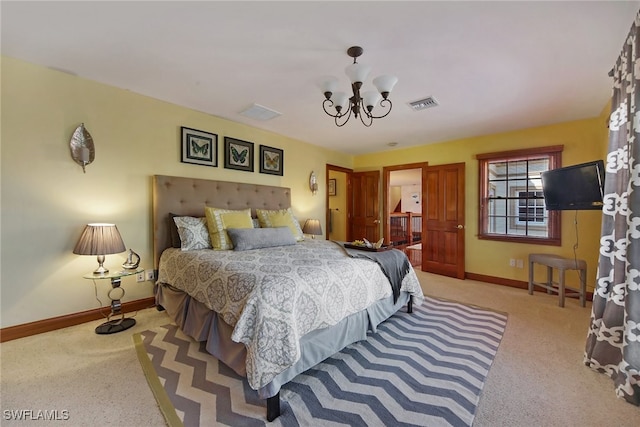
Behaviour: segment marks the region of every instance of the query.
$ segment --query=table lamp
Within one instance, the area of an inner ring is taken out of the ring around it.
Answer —
[[[103,266],[105,255],[120,253],[126,250],[124,243],[118,230],[115,224],[99,223],[87,224],[73,251],[74,254],[83,255],[96,255],[99,267],[92,273],[96,275],[103,275],[109,272],[107,268]]]
[[[323,235],[322,230],[320,222],[318,219],[307,219],[303,227],[303,233],[312,235],[312,239],[314,239],[316,234],[317,235]]]

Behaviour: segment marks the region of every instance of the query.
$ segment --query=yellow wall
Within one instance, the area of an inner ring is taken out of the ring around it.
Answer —
[[[573,258],[573,246],[578,241],[577,257],[586,260],[588,265],[587,288],[593,290],[598,256],[600,227],[602,215],[600,211],[580,211],[577,216],[577,234],[574,225],[575,211],[562,211],[562,247],[478,240],[478,162],[474,156],[481,153],[564,144],[562,161],[564,166],[605,158],[607,142],[607,131],[605,119],[609,110],[605,107],[600,117],[555,125],[477,137],[359,156],[354,159],[354,169],[358,171],[380,169],[384,166],[398,165],[419,162],[428,162],[432,165],[464,162],[466,173],[465,221],[466,231],[465,239],[466,253],[465,272],[524,281],[528,281],[527,257],[529,253],[551,253]],[[523,268],[509,267],[510,258],[524,260]],[[571,284],[578,284],[578,275],[567,274],[567,281]]]
[[[93,282],[81,277],[97,266],[95,257],[73,255],[72,250],[85,224],[91,222],[112,222],[117,224],[127,248],[131,248],[141,255],[141,267],[152,269],[151,175],[160,174],[291,187],[293,211],[302,223],[308,218],[320,218],[324,230],[326,190],[322,185],[314,198],[309,190],[308,178],[312,169],[318,174],[318,182],[325,182],[325,163],[352,168],[352,157],[227,120],[56,71],[6,57],[1,57],[1,256],[1,328],[96,308]],[[225,135],[255,143],[256,156],[260,144],[284,149],[284,177],[260,174],[256,163],[254,173],[223,169],[223,139]],[[180,163],[180,126],[185,126],[218,134],[219,166],[215,168]],[[83,121],[96,144],[96,160],[86,168],[86,173],[70,158],[69,141],[74,129]],[[123,279],[124,302],[152,296],[152,282],[137,283],[133,277]],[[124,254],[106,256],[105,265],[112,270],[119,269],[125,258]],[[99,299],[108,306],[107,281],[97,281]]]
[[[333,170],[329,172],[329,178],[336,179],[336,196],[328,196],[329,203],[329,207],[332,211],[332,227],[329,236],[330,240],[347,241],[347,221],[346,214],[347,210],[346,187],[346,173]]]

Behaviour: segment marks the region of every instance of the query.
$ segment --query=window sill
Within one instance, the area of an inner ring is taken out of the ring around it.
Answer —
[[[561,246],[561,239],[545,238],[536,238],[528,236],[510,236],[500,235],[485,234],[481,235],[478,235],[478,239],[482,240],[505,241],[503,242],[517,243],[532,244],[552,246]]]

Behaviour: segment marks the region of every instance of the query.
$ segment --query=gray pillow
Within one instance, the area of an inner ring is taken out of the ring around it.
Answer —
[[[280,246],[296,245],[296,241],[289,227],[262,228],[230,228],[226,230],[233,244],[235,250],[240,251]]]

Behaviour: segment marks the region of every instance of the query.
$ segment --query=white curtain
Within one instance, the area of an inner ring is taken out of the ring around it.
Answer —
[[[638,141],[640,126],[640,112],[636,109],[640,102],[640,55],[640,16],[639,12],[624,45],[622,51],[613,69],[613,91],[609,130],[609,142],[606,166],[605,191],[598,271],[590,324],[585,350],[584,362],[588,366],[611,377],[614,382],[617,395],[636,405],[640,405],[640,146]]]

